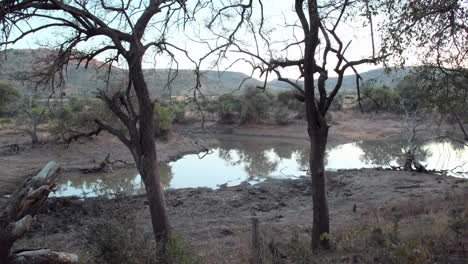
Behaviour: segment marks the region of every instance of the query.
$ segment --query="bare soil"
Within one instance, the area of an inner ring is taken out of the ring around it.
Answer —
[[[282,251],[295,230],[304,234],[311,231],[312,211],[310,180],[305,178],[296,180],[268,180],[256,185],[243,184],[214,190],[203,188],[170,190],[166,192],[166,201],[173,230],[198,251],[205,263],[243,263],[248,253],[252,217],[258,217],[263,234],[274,239]],[[416,203],[421,208],[447,209],[434,202],[447,200],[454,196],[461,197],[464,208],[452,208],[465,211],[468,204],[468,181],[438,175],[370,169],[327,172],[330,219],[333,233],[383,217],[387,217]],[[89,256],[85,234],[89,225],[99,219],[109,217],[111,212],[136,218],[137,226],[151,234],[151,220],[144,195],[112,199],[92,198],[81,200],[74,198],[50,198],[37,218],[29,235],[19,243],[16,247],[46,247],[77,253],[85,260]],[[111,152],[111,159],[132,162],[131,154],[118,140],[107,134],[74,142],[68,147],[51,143],[32,148],[27,143],[29,138],[21,134],[0,134],[0,158],[1,162],[0,195],[10,193],[26,176],[34,173],[50,160],[54,160],[67,170],[95,166]],[[176,134],[172,135],[167,142],[157,142],[158,158],[167,162],[190,152],[197,152],[202,149],[195,138],[198,133],[228,133],[236,135],[247,135],[298,138],[307,138],[305,122],[296,121],[286,126],[263,124],[230,127],[207,123],[208,132],[199,128],[199,124],[191,124],[175,127]],[[380,138],[399,133],[403,130],[401,120],[392,115],[364,116],[351,111],[334,114],[329,139],[331,145],[359,140]],[[21,150],[15,154],[9,153],[8,144],[19,144]],[[409,216],[408,221],[415,220]]]

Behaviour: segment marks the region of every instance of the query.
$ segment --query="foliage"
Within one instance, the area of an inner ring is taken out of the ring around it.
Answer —
[[[300,234],[296,231],[293,235],[289,243],[289,246],[292,251],[292,259],[293,263],[302,264],[314,263],[314,257],[310,248],[307,244],[300,240],[299,235]]]
[[[154,135],[156,138],[167,139],[172,127],[172,121],[171,114],[169,108],[165,107],[158,103],[156,103],[154,107]]]
[[[371,4],[374,8],[383,7],[381,15],[385,15],[380,29],[383,35],[382,48],[384,52],[393,54],[395,62],[404,64],[407,58],[412,58],[412,60],[416,55],[419,61],[426,65],[431,65],[442,68],[449,68],[453,69],[466,67],[466,53],[468,52],[466,28],[466,24],[468,11],[468,6],[465,1],[455,0],[442,0],[424,1],[410,0],[406,1],[386,0],[377,2]]]
[[[289,123],[289,119],[287,110],[283,108],[279,108],[275,113],[275,120],[277,124],[282,125],[287,125]]]
[[[294,97],[295,92],[293,91],[287,90],[289,91],[283,91],[277,94],[277,100],[280,104],[288,106],[290,100],[295,99],[295,95]]]
[[[241,100],[236,96],[231,93],[227,93],[229,94],[224,94],[219,97],[217,101],[217,111],[219,119],[219,122],[225,124],[231,124],[236,122],[236,118],[237,118],[241,111]]]
[[[414,111],[417,109],[421,109],[427,106],[430,99],[428,94],[426,90],[422,87],[421,83],[415,75],[408,75],[400,81],[395,88],[396,91],[400,97],[402,106],[409,111]]]
[[[391,88],[387,86],[375,87],[374,82],[366,82],[361,88],[361,106],[364,112],[369,112],[374,111],[377,113],[378,111],[397,112],[400,110],[400,98],[398,94]]]
[[[104,104],[102,101],[93,99],[81,99],[77,97],[72,97],[67,101],[56,101],[50,104],[50,108],[51,110],[48,115],[49,123],[49,132],[53,135],[60,136],[63,140],[78,133],[85,133],[97,129],[96,119],[100,119],[104,122],[114,124],[117,129],[122,129],[118,120]]]
[[[186,112],[185,105],[182,103],[176,103],[178,104],[173,104],[170,108],[170,109],[172,120],[175,123],[183,123],[186,121],[186,117],[185,116]]]
[[[457,85],[458,81],[466,79],[466,55],[468,51],[468,37],[466,24],[468,11],[467,1],[455,0],[445,0],[423,1],[410,0],[406,1],[384,0],[381,5],[386,16],[382,21],[386,21],[380,27],[383,33],[382,50],[393,55],[393,61],[403,66],[408,58],[415,59],[423,66],[418,72],[418,82],[423,86],[425,91],[431,102],[430,107],[437,107],[444,116],[457,122],[464,135],[464,139],[468,141],[468,134],[463,116],[467,116],[467,98],[466,85]]]
[[[13,110],[12,103],[13,103],[19,100],[21,96],[18,90],[15,89],[11,84],[7,83],[0,83],[0,115],[5,114],[12,114],[14,109]]]
[[[252,87],[248,87],[250,88],[246,89],[244,95],[242,96],[241,113],[241,123],[249,122],[253,121],[254,122],[258,122],[263,119],[268,118],[271,105],[273,97],[270,93],[265,92],[259,89]]]

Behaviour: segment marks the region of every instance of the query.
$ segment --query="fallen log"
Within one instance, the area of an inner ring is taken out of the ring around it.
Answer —
[[[13,264],[28,264],[32,263],[37,264],[62,263],[78,263],[78,256],[74,254],[60,252],[56,252],[49,249],[38,249],[36,250],[30,250],[18,252],[15,253],[11,262]]]
[[[17,256],[17,254],[11,254],[11,248],[15,241],[27,233],[30,229],[33,218],[52,190],[56,182],[61,175],[63,171],[56,163],[52,161],[47,164],[38,174],[25,180],[11,196],[8,200],[4,209],[0,211],[0,264],[7,263],[14,263],[18,256],[21,259],[25,259],[28,255]],[[49,263],[74,263],[69,261],[63,262],[59,262],[51,260]],[[46,263],[40,262],[28,261],[28,263]]]

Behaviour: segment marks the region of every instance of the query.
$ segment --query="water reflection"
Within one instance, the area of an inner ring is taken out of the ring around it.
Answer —
[[[361,149],[362,153],[360,158],[363,163],[368,165],[381,166],[401,166],[405,163],[404,148],[406,145],[404,140],[398,137],[394,137],[386,140],[378,140],[360,141],[355,143],[356,147]],[[415,156],[417,160],[422,162],[426,161],[427,157],[431,155],[430,150],[423,147],[426,145],[416,142],[418,144],[415,152]]]
[[[57,183],[56,191],[50,196],[73,196],[86,197],[109,196],[121,193],[136,195],[145,193],[145,190],[143,182],[136,169],[125,169],[109,173],[95,173],[85,174],[78,172],[66,172]],[[161,163],[159,167],[161,172],[161,181],[163,185],[170,186],[173,175],[171,166]]]
[[[298,177],[305,174],[308,167],[309,151],[309,142],[300,140],[281,140],[269,138],[253,137],[240,137],[211,138],[206,140],[211,149],[209,155],[187,155],[177,161],[160,165],[161,179],[166,188],[205,187],[215,188],[222,184],[235,185],[245,181],[259,181],[267,177],[282,178]],[[327,149],[327,153],[325,162],[327,170],[345,169],[369,167],[402,165],[404,161],[403,153],[404,139],[396,137],[384,140],[363,141],[341,145]],[[144,194],[144,186],[136,170],[120,170],[114,173],[104,174],[66,174],[58,186],[56,196],[63,196],[76,195],[84,197],[115,194],[121,192],[133,194]],[[454,142],[442,141],[422,144],[417,151],[417,157],[422,164],[427,164],[429,169],[468,171],[468,149],[465,145]]]

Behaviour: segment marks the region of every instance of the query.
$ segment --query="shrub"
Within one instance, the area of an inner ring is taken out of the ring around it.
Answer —
[[[168,108],[161,105],[162,104],[156,103],[154,109],[154,130],[155,136],[156,138],[167,139],[172,127],[172,120],[170,112]]]
[[[361,94],[361,104],[363,111],[368,112],[374,111],[377,112],[379,111],[396,112],[400,111],[400,95],[391,88],[387,86],[376,87],[371,83],[367,83],[362,87]]]
[[[94,119],[98,119],[106,123],[115,125],[117,129],[122,129],[123,126],[102,101],[82,99],[76,97],[72,97],[67,104],[59,104],[51,105],[51,110],[48,114],[49,122],[49,132],[53,135],[59,135],[65,138],[71,136],[77,132],[88,132],[96,129],[97,125]]]
[[[287,106],[288,105],[290,100],[296,100],[294,96],[295,91],[285,91],[278,93],[277,98],[277,99],[279,103]]]
[[[339,111],[343,110],[344,95],[339,94],[335,96],[331,104],[330,105],[329,110],[332,111]]]
[[[12,104],[17,101],[20,100],[21,96],[19,92],[19,91],[14,88],[13,88],[11,84],[0,83],[0,115],[5,114],[9,115],[14,114],[14,107],[12,107]]]
[[[172,114],[172,119],[174,123],[182,123],[186,121],[186,116],[185,118],[186,111],[185,106],[182,102],[182,104],[177,104],[173,105],[170,109]]]
[[[280,108],[275,114],[275,120],[277,124],[281,125],[285,125],[289,123],[288,113],[286,109],[282,108]]]
[[[251,121],[257,122],[263,119],[268,118],[273,96],[271,94],[267,93],[255,88],[251,87],[246,90],[242,100],[241,111],[241,122],[245,123]]]
[[[236,122],[237,117],[238,117],[241,110],[241,106],[240,99],[236,96],[232,94],[224,94],[219,97],[217,103],[217,109],[219,120],[220,123],[227,124],[231,124]]]
[[[90,252],[92,256],[91,263],[134,263],[169,264],[180,264],[201,263],[199,256],[189,247],[185,243],[178,235],[174,235],[165,245],[154,246],[153,237],[149,232],[145,234],[137,228],[135,218],[121,215],[116,215],[113,217],[99,219],[94,223],[90,225],[85,235]]]

